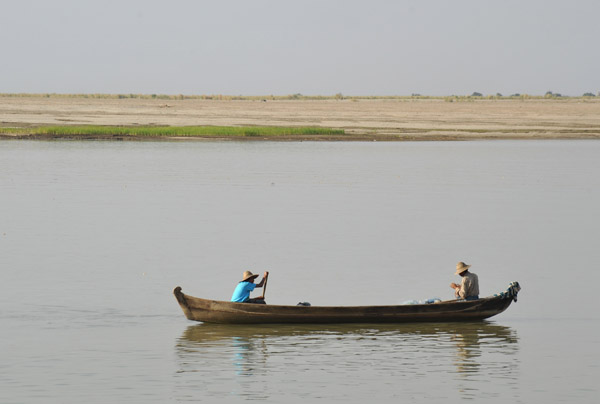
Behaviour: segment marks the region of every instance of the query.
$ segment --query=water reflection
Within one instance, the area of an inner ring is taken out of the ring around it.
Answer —
[[[234,336],[236,337],[232,337],[232,347],[235,352],[232,359],[236,370],[236,374],[240,376],[249,376],[253,374],[257,368],[262,368],[268,359],[268,353],[264,339],[256,341],[248,338],[240,337]]]
[[[483,355],[484,351],[494,347],[504,350],[503,354],[512,354],[517,348],[517,344],[518,340],[515,331],[507,327],[489,324],[480,326],[474,325],[470,327],[461,328],[457,327],[447,330],[456,347],[456,355],[455,364],[458,373],[473,373],[479,371],[481,364],[478,360]]]
[[[313,388],[297,388],[295,393],[307,398],[322,397],[323,390],[318,387],[341,380],[348,386],[337,393],[337,400],[341,396],[356,397],[352,390],[357,388],[358,381],[369,388],[408,389],[404,381],[415,387],[422,381],[426,387],[433,381],[459,392],[463,398],[476,398],[483,381],[516,380],[519,363],[515,355],[518,350],[518,339],[515,329],[487,322],[470,323],[401,324],[397,325],[281,325],[245,326],[200,324],[189,326],[176,342],[178,377],[189,388],[191,382],[215,398],[225,390],[231,395],[263,400],[283,397],[295,388],[292,381],[302,379]],[[281,387],[287,382],[286,392]],[[320,395],[310,395],[318,390]]]

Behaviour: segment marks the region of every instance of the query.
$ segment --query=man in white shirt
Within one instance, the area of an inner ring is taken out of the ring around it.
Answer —
[[[458,299],[467,300],[475,300],[479,298],[479,287],[478,278],[476,274],[468,271],[469,266],[463,262],[458,262],[456,266],[456,274],[461,276],[462,278],[461,284],[451,283],[449,286],[455,290],[455,295]]]

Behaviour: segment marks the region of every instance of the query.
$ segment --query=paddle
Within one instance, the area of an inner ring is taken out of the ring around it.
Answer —
[[[267,275],[264,279],[263,292],[263,293],[261,297],[259,297],[259,299],[263,299],[264,301],[266,290],[268,279],[268,272]]]

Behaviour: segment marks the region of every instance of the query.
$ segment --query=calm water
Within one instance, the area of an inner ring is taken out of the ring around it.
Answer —
[[[600,375],[600,320],[597,291],[600,280],[600,141],[369,143],[157,143],[0,141],[0,403],[94,403],[237,402],[304,403],[319,400],[353,402],[596,402]],[[271,271],[267,301],[286,305],[309,300],[313,305],[394,304],[433,297],[451,298],[455,262],[466,261],[479,276],[482,296],[500,292],[516,279],[523,287],[517,303],[488,322],[461,324],[301,326],[221,326],[187,322],[171,293],[178,284],[191,295],[227,300],[244,270]]]

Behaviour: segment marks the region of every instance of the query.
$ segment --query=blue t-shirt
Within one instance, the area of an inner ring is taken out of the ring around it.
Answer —
[[[256,286],[254,283],[248,282],[239,282],[235,289],[231,299],[232,302],[246,302],[249,298],[250,292],[254,290]]]

